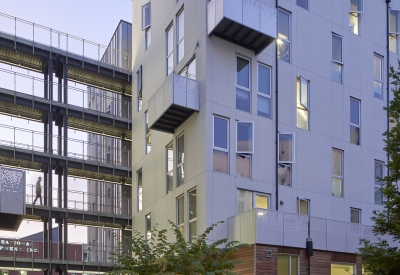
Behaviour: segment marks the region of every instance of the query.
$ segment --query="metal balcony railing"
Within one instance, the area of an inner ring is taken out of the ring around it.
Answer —
[[[131,153],[129,149],[119,148],[113,144],[108,145],[97,142],[91,142],[69,138],[67,138],[68,146],[68,150],[67,154],[64,154],[63,148],[57,148],[57,145],[60,140],[62,145],[65,138],[55,135],[50,135],[35,131],[6,125],[0,124],[0,129],[1,133],[0,140],[0,145],[16,148],[53,155],[60,155],[75,159],[82,160],[82,162],[87,162],[100,163],[129,168],[131,164]],[[45,151],[44,142],[50,138],[52,141],[53,147],[52,151],[46,149]],[[104,138],[104,142],[109,142],[116,139],[112,138],[106,138],[99,136],[100,138]]]
[[[72,190],[67,190],[68,196],[68,202],[67,206],[68,210],[102,213],[114,215],[131,216],[132,200],[131,198],[126,198],[114,193],[118,193],[121,191],[111,189],[108,195],[104,195],[87,192]],[[26,203],[29,207],[33,207],[33,203],[36,197],[36,185],[27,185],[26,196]],[[58,207],[58,193],[60,190],[56,188],[52,188],[52,207]],[[39,206],[40,202],[38,198],[35,204]],[[46,186],[43,193],[47,192]],[[47,208],[51,206],[43,206]],[[64,189],[61,189],[63,194]]]
[[[96,112],[105,113],[113,116],[131,119],[132,106],[131,101],[123,100],[120,95],[110,92],[113,96],[106,95],[88,91],[88,90],[81,89],[68,85],[67,87],[68,95],[68,104],[73,105],[82,109],[89,109]],[[45,86],[48,86],[48,81],[35,77],[0,68],[0,87],[11,91],[18,92],[34,97],[38,97],[48,101],[49,104],[54,104],[50,99],[44,99]],[[53,101],[63,101],[63,97],[58,98],[58,91],[60,88],[63,94],[64,92],[65,85],[59,84],[55,81],[51,85],[53,89]]]
[[[43,45],[65,51],[67,56],[69,53],[81,56],[86,59],[101,63],[108,64],[121,69],[131,70],[131,66],[132,58],[131,54],[124,52],[105,46],[59,31],[15,17],[0,12],[0,37],[2,32],[13,36],[15,41],[19,38],[27,40],[34,46],[37,45]]]

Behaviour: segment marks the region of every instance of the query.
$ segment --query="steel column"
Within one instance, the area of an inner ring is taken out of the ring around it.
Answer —
[[[50,206],[49,210],[48,229],[49,233],[48,234],[48,245],[49,249],[48,250],[49,254],[49,258],[52,259],[52,245],[53,241],[52,236],[52,227],[53,229],[52,222],[51,214],[52,198],[52,166],[50,162],[48,165],[48,188],[49,206]],[[48,269],[51,270],[51,268]]]
[[[63,77],[64,93],[64,103],[67,104],[68,104],[68,74],[67,76],[68,65],[65,63],[63,63]]]
[[[48,219],[49,218],[45,217],[43,219],[43,255],[44,259],[48,258],[48,242],[47,244],[48,238]]]
[[[58,88],[57,86],[58,90],[58,102],[62,102],[62,89],[63,91],[62,86],[62,77],[58,77]]]
[[[64,258],[63,255],[63,219],[61,218],[57,218],[56,221],[58,225],[58,258],[56,259],[61,260]]]
[[[52,100],[53,100],[53,60],[51,59],[49,59],[48,68],[48,74],[49,80],[48,78],[49,90],[49,99]]]
[[[48,99],[48,86],[49,88],[48,81],[48,69],[46,69],[44,73],[44,98],[47,99]]]

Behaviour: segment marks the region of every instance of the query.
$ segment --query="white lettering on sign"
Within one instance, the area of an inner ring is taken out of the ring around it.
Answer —
[[[22,252],[25,250],[20,246],[24,246],[27,247],[26,250],[28,252],[34,253],[38,253],[40,249],[34,248],[31,246],[34,244],[28,241],[16,241],[6,240],[2,239],[4,240],[0,240],[0,251],[9,251]]]

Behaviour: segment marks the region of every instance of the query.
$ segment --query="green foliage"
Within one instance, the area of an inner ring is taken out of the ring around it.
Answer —
[[[385,239],[390,238],[398,243],[400,239],[400,193],[398,187],[398,183],[400,179],[400,60],[396,72],[391,66],[389,75],[392,80],[391,84],[394,86],[391,90],[393,93],[393,98],[390,102],[389,107],[385,108],[390,118],[390,122],[393,126],[390,130],[384,133],[385,139],[385,145],[384,149],[389,159],[387,164],[388,174],[379,180],[382,182],[382,191],[385,198],[383,211],[374,211],[372,219],[374,223],[373,232],[378,238],[378,243],[372,243],[364,238],[359,241],[362,246],[359,250],[359,254],[363,257],[363,263],[365,270],[370,272],[374,275],[396,275],[400,274],[400,250],[396,247],[391,247]]]
[[[229,243],[227,239],[222,239],[211,243],[206,239],[210,233],[218,224],[214,224],[208,228],[191,243],[186,242],[182,234],[173,222],[169,221],[176,240],[173,242],[167,242],[167,230],[158,230],[157,226],[152,229],[151,234],[151,241],[146,241],[139,232],[134,231],[132,237],[125,237],[113,257],[117,264],[113,266],[115,270],[110,275],[116,275],[127,274],[131,275],[168,274],[192,275],[201,274],[211,275],[224,274],[233,275],[232,270],[239,261],[227,258],[241,247],[246,246],[235,241]]]

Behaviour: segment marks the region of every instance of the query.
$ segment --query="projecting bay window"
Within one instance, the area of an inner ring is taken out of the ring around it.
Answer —
[[[139,112],[141,110],[142,106],[142,66],[140,66],[139,69],[136,74],[137,86],[137,111]]]
[[[258,94],[257,98],[258,102],[258,115],[263,116],[267,118],[271,118],[271,68],[267,66],[260,64],[258,64]]]
[[[143,203],[142,201],[143,197],[143,193],[142,176],[142,169],[141,169],[136,172],[137,184],[137,210],[139,213],[142,209],[143,207]]]
[[[151,241],[152,236],[151,231],[151,213],[150,213],[145,216],[145,225],[146,239],[147,241]]]
[[[307,199],[303,199],[297,198],[296,210],[297,214],[305,215],[309,215],[309,200]]]
[[[383,64],[383,57],[379,55],[375,54],[374,55],[374,96],[379,99],[383,99],[383,76],[382,72]]]
[[[349,21],[349,30],[353,33],[357,35],[359,34],[359,24],[360,14],[363,13],[364,9],[364,0],[350,0],[350,4]]]
[[[177,138],[177,187],[181,186],[184,182],[184,135],[181,135],[181,136]]]
[[[343,195],[343,151],[336,149],[332,149],[332,195],[340,197],[344,196]]]
[[[185,217],[184,210],[184,196],[182,195],[176,199],[177,207],[177,227],[184,237],[185,237],[184,232],[184,215]]]
[[[182,59],[184,55],[184,10],[183,8],[178,12],[176,21],[177,23],[177,63],[179,63]]]
[[[291,41],[290,32],[290,26],[291,22],[290,13],[287,12],[282,10],[278,10],[278,38],[276,42],[277,43],[278,51],[278,59],[282,60],[289,63],[291,62],[291,53],[290,55],[291,49],[291,44],[290,39]]]
[[[250,61],[241,57],[237,56],[237,64],[236,87],[236,109],[238,109],[246,112],[250,112]]]
[[[237,126],[236,139],[237,140],[236,145],[236,175],[239,176],[249,178],[251,177],[251,155],[254,151],[254,145],[253,136],[254,138],[253,122],[237,121],[236,126]]]
[[[250,210],[255,208],[262,209],[269,209],[270,207],[270,195],[268,194],[261,193],[239,189],[237,191],[237,212],[238,214],[249,211]]]
[[[375,167],[374,194],[374,203],[377,204],[382,205],[383,203],[383,194],[381,189],[382,187],[382,183],[380,180],[384,175],[384,163],[380,161],[376,161],[375,159]]]
[[[228,124],[229,120],[218,116],[214,116],[213,119],[214,126],[213,149],[213,171],[227,174],[229,170],[229,162],[228,129]]]
[[[197,195],[196,190],[193,190],[188,192],[189,206],[189,242],[196,240],[197,236]]]
[[[360,145],[360,101],[356,99],[352,98],[350,98],[350,142],[353,144]]]
[[[167,170],[166,180],[167,184],[166,189],[167,187],[167,193],[171,192],[173,189],[173,167],[173,160],[174,156],[173,147],[173,143],[171,142],[167,147]]]
[[[173,70],[173,61],[174,63],[173,56],[173,28],[172,21],[171,23],[166,30],[166,61],[167,69],[166,67],[167,77]]]
[[[152,147],[151,146],[151,129],[149,128],[148,121],[148,113],[146,110],[145,115],[145,146],[146,154],[150,153]]]
[[[400,10],[398,10],[390,9],[389,28],[389,48],[391,52],[396,53],[398,52],[398,36],[400,33]]]
[[[342,70],[343,66],[342,49],[342,37],[336,34],[332,33],[332,55],[331,74],[332,80],[339,83],[342,83]]]
[[[309,84],[310,84],[309,80],[305,79],[305,78],[301,76],[297,78],[297,127],[306,130],[310,129],[309,128]]]

